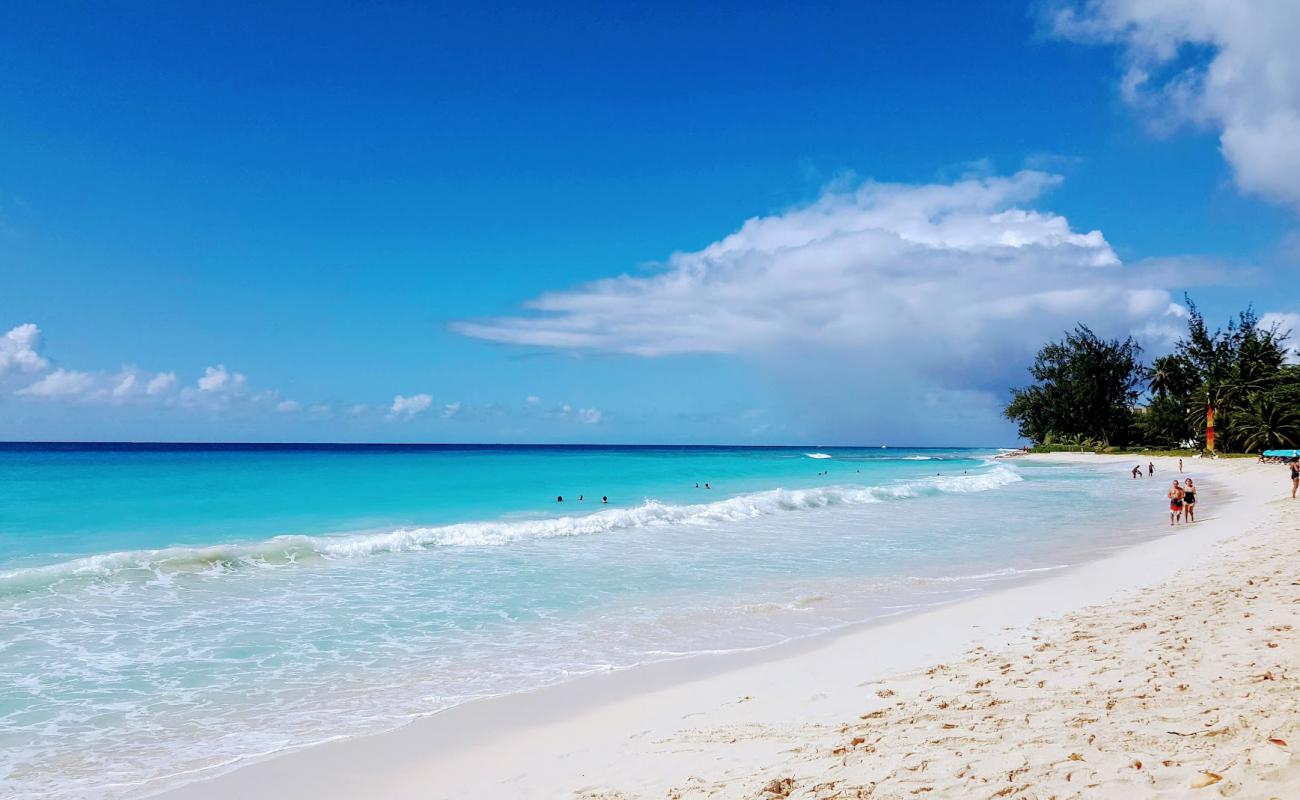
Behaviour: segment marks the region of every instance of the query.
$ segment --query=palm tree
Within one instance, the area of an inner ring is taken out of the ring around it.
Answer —
[[[1067,434],[1061,439],[1062,443],[1069,446],[1077,448],[1081,453],[1086,449],[1095,449],[1100,445],[1096,440],[1083,434]]]
[[[1233,435],[1240,443],[1243,450],[1251,452],[1277,448],[1295,447],[1300,441],[1300,414],[1277,404],[1267,398],[1256,395],[1250,397],[1247,405],[1239,409],[1234,416],[1230,426]]]

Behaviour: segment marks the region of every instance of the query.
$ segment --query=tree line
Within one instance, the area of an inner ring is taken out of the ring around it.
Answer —
[[[1217,451],[1254,453],[1265,449],[1300,447],[1300,365],[1286,365],[1286,343],[1291,333],[1276,326],[1263,327],[1252,307],[1235,315],[1225,328],[1210,330],[1195,303],[1186,297],[1188,312],[1187,330],[1170,352],[1144,365],[1141,345],[1133,338],[1103,340],[1083,324],[1042,348],[1029,368],[1034,383],[1012,390],[1004,415],[1018,424],[1020,435],[1037,445],[1065,444],[1110,447],[1205,448],[1206,406],[1214,406]]]

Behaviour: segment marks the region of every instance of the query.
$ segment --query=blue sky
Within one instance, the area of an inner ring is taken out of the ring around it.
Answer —
[[[1249,302],[1287,322],[1300,308],[1300,194],[1299,153],[1286,134],[1300,116],[1300,67],[1286,43],[1300,23],[1287,5],[1203,19],[1171,2],[1147,10],[1116,0],[1088,5],[899,3],[673,5],[357,4],[170,4],[11,4],[0,12],[0,327],[0,428],[0,439],[330,440],[1001,444],[1015,437],[996,409],[1034,348],[1078,318],[1114,335],[1138,331],[1151,352],[1163,347],[1185,289],[1216,319]],[[1281,55],[1282,75],[1272,90],[1223,86],[1223,65],[1254,53]],[[812,245],[793,232],[834,219]],[[756,217],[757,232],[718,246]]]

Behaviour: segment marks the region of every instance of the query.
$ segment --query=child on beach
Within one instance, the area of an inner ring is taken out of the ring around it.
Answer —
[[[1181,522],[1183,506],[1183,497],[1184,493],[1179,484],[1178,480],[1174,480],[1172,486],[1167,495],[1170,502],[1169,506],[1170,510],[1170,525],[1174,526],[1176,522]]]

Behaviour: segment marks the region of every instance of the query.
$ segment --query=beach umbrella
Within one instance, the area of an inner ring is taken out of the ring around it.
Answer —
[[[1214,453],[1215,447],[1214,413],[1212,404],[1207,403],[1206,422],[1206,450]]]

